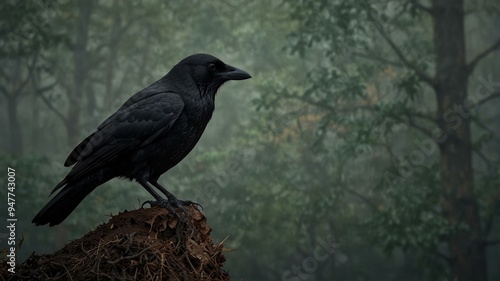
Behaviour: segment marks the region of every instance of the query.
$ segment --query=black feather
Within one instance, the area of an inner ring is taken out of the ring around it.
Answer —
[[[158,195],[148,186],[147,181],[158,187],[157,181],[161,175],[179,163],[192,149],[200,138],[213,113],[215,95],[220,86],[228,80],[241,80],[250,78],[249,74],[224,63],[215,57],[205,54],[197,54],[186,58],[173,67],[169,73],[151,85],[131,97],[112,115],[103,122],[95,131],[76,146],[65,161],[65,166],[74,166],[68,174],[51,192],[60,190],[34,218],[32,222],[38,225],[48,224],[52,226],[60,223],[69,215],[84,198],[98,186],[115,177],[122,177],[138,181],[157,199]],[[216,69],[211,64],[217,65]]]

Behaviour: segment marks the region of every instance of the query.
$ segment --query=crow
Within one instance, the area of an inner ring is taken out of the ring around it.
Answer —
[[[67,158],[64,164],[67,167],[74,165],[65,178],[51,191],[50,196],[56,191],[60,190],[38,213],[32,220],[33,224],[54,226],[64,221],[83,199],[98,186],[114,178],[118,177],[136,181],[146,189],[156,200],[144,202],[164,207],[170,210],[174,207],[183,209],[183,206],[198,203],[178,199],[158,182],[159,177],[180,162],[194,147],[200,138],[212,116],[215,106],[214,101],[217,90],[228,80],[244,80],[252,77],[247,72],[227,64],[215,57],[207,54],[194,54],[183,59],[163,77],[131,97],[113,114],[100,125],[97,130],[77,145]],[[166,198],[159,195],[153,188],[157,188]]]

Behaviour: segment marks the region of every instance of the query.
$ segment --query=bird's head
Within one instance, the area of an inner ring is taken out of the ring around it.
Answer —
[[[187,69],[191,77],[196,83],[201,91],[214,94],[221,85],[230,80],[243,80],[251,78],[251,75],[245,71],[230,65],[226,64],[216,57],[206,54],[194,54],[184,59],[177,64],[176,67]]]

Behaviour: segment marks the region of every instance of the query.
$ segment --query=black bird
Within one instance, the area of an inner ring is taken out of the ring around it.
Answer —
[[[131,97],[112,115],[103,122],[94,133],[83,140],[70,154],[65,162],[65,166],[74,166],[65,178],[52,190],[51,194],[61,189],[40,211],[31,221],[37,225],[56,225],[62,223],[84,198],[98,186],[116,177],[121,177],[137,181],[154,197],[156,201],[146,201],[152,205],[159,205],[170,209],[196,203],[178,199],[157,182],[159,177],[180,162],[193,148],[200,138],[214,111],[214,98],[219,87],[229,80],[241,80],[252,78],[247,72],[224,63],[217,58],[207,54],[195,54],[184,59],[174,66],[168,74]],[[151,187],[155,187],[165,195],[166,200]]]

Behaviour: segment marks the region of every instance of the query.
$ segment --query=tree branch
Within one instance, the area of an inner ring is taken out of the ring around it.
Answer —
[[[483,99],[478,102],[478,106],[480,106],[490,100],[495,98],[499,98],[500,96],[500,92],[497,92],[493,93],[487,97]]]
[[[430,252],[438,257],[442,258],[443,259],[449,263],[452,261],[452,260],[453,259],[448,256],[436,250],[432,251],[430,251]]]
[[[39,95],[38,95],[47,106],[50,109],[63,121],[65,125],[68,124],[68,120],[63,113],[56,108],[42,93],[41,91]]]
[[[431,116],[427,115],[423,113],[417,112],[412,112],[408,110],[404,113],[411,118],[411,117],[415,117],[419,118],[435,123],[437,122],[436,118],[434,118]]]
[[[375,210],[378,210],[377,205],[370,200],[366,197],[360,193],[352,189],[345,187],[343,188],[348,192],[364,201],[365,203]]]
[[[374,22],[376,27],[381,35],[393,50],[401,61],[402,61],[405,66],[414,71],[420,79],[428,84],[432,87],[436,86],[436,81],[426,73],[423,71],[416,65],[408,60],[404,54],[384,30],[382,26],[376,23],[377,22],[369,12],[368,14],[370,19]]]
[[[489,159],[478,149],[473,148],[472,151],[477,154],[478,157],[485,163],[487,167],[487,171],[490,172],[494,170],[492,165]]]
[[[471,121],[475,124],[480,128],[484,130],[489,133],[489,134],[495,138],[497,138],[497,133],[484,124],[477,118],[473,116],[471,116]]]
[[[53,88],[54,88],[57,83],[55,82],[51,84],[40,88],[38,90],[39,94],[41,94],[52,89]]]
[[[409,126],[413,128],[418,130],[423,133],[427,136],[432,138],[433,136],[432,132],[424,127],[421,126],[415,123],[411,117],[411,115],[407,114],[406,116],[408,119],[408,121],[405,120],[397,115],[391,114],[390,115],[386,115],[386,116]]]
[[[493,202],[493,208],[491,211],[489,215],[485,220],[486,221],[485,223],[484,234],[486,238],[490,233],[491,229],[492,229],[493,225],[496,215],[497,212],[500,208],[500,198],[497,197]]]
[[[418,2],[416,1],[418,0],[410,0],[411,4],[417,8],[428,13],[428,14],[433,15],[434,13],[433,9],[422,4]]]
[[[10,78],[4,71],[0,71],[0,75],[6,80],[8,80],[6,81],[10,80]]]
[[[429,137],[433,138],[433,135],[431,131],[415,123],[413,119],[410,115],[407,115],[408,121],[408,125],[409,125],[414,128],[421,131],[423,133]]]
[[[482,52],[477,55],[467,66],[467,75],[469,75],[474,69],[477,64],[484,58],[491,53],[500,48],[500,40],[499,38],[496,42]]]
[[[22,76],[20,72],[19,77],[20,81],[21,80],[19,83],[20,85],[17,90],[18,95],[21,96],[26,93],[23,92],[24,88],[28,85],[28,80],[29,82],[32,78],[34,74],[34,69],[35,69],[38,58],[38,52],[35,52],[33,56],[32,55],[32,60],[30,64],[29,61],[25,64],[27,67],[28,73],[25,79],[22,79]]]
[[[33,78],[35,75],[35,69],[37,64],[38,58],[38,52],[34,53],[32,58],[32,62],[31,64],[27,64],[28,66],[28,75],[23,83],[28,84],[28,81],[33,79]]]
[[[404,67],[404,65],[400,63],[388,60],[384,58],[376,56],[376,55],[360,53],[358,52],[353,52],[354,55],[367,59],[377,61],[388,64],[398,67]]]
[[[418,130],[427,136],[432,138],[434,133],[426,128],[415,123],[413,117],[421,118],[432,122],[436,122],[435,118],[417,112],[411,113],[406,112],[405,115],[408,120],[404,120],[404,119],[394,114],[385,115],[386,117],[391,118]],[[284,97],[292,99],[296,99],[314,106],[325,109],[329,111],[338,113],[343,112],[352,112],[358,110],[369,110],[373,111],[375,108],[368,106],[359,106],[351,108],[344,108],[346,109],[339,108],[335,108],[331,106],[324,102],[319,102],[308,99],[301,96],[291,95],[284,95]]]
[[[7,97],[9,95],[7,90],[6,89],[3,85],[0,85],[0,91]]]

